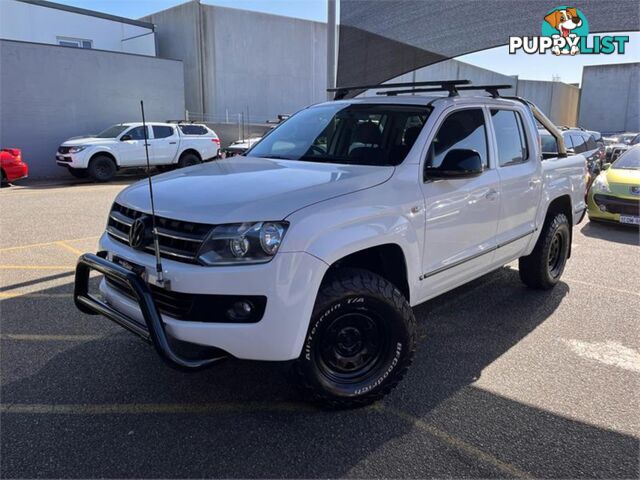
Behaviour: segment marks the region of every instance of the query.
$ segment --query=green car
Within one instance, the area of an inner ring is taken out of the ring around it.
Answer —
[[[590,220],[607,221],[630,225],[640,225],[640,145],[632,148],[619,157],[613,164],[604,164],[603,170],[596,178],[588,193],[588,213]]]

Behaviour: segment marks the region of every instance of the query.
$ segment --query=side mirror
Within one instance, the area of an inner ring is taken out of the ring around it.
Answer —
[[[568,155],[572,155],[575,154],[575,149],[573,148],[567,148],[566,151]]]
[[[435,168],[425,168],[424,179],[453,179],[470,178],[478,176],[483,173],[483,165],[482,160],[478,152],[468,149],[453,149],[448,152],[439,167]]]
[[[604,163],[602,166],[602,170],[606,170],[610,168],[611,164],[612,163]]]
[[[125,141],[132,140],[132,139],[131,135],[127,134],[123,135],[120,139],[120,141]]]

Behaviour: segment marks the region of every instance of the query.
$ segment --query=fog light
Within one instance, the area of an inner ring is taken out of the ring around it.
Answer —
[[[236,301],[227,311],[226,313],[229,318],[235,321],[246,321],[252,315],[253,311],[253,304],[248,301]]]
[[[599,206],[598,204],[598,208],[603,212],[606,212],[607,210],[605,205],[601,204]]]

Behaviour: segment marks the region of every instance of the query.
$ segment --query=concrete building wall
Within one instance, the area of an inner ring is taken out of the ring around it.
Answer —
[[[0,40],[0,146],[22,148],[24,160],[30,165],[30,177],[35,178],[69,175],[54,162],[57,146],[70,137],[96,133],[115,123],[140,120],[140,100],[144,100],[147,120],[161,121],[184,118],[184,86],[183,67],[181,62],[145,56]]]
[[[529,80],[519,80],[517,87],[517,95],[527,99],[536,104],[556,125],[577,126],[577,116],[580,91],[579,87],[558,82],[537,81]]]
[[[228,114],[232,117],[241,112],[252,121],[263,121],[274,118],[281,113],[292,113],[303,107],[326,99],[326,24],[254,12],[190,2],[143,18],[156,25],[159,56],[182,59],[185,65],[186,104],[191,118],[220,121]]]
[[[199,45],[199,34],[198,23],[199,7],[197,2],[188,2],[166,10],[158,12],[142,19],[152,23],[156,26],[156,32],[158,55],[163,58],[168,58],[182,60],[184,67],[185,99],[186,108],[193,112],[203,112],[204,104],[202,82],[203,78]]]
[[[150,55],[155,56],[155,40],[153,28],[69,11],[15,0],[1,0],[0,29],[0,38],[10,40],[24,41],[57,45],[60,38],[90,40],[94,49]]]
[[[579,122],[582,127],[603,132],[640,132],[640,62],[623,64],[591,66],[583,67],[582,88],[580,103]]]

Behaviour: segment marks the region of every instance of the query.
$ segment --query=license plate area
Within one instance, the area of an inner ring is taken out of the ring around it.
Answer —
[[[118,256],[114,255],[112,258],[112,262],[132,272],[141,278],[146,282],[148,281],[148,277],[147,272],[145,267]]]
[[[620,218],[620,223],[636,225],[640,225],[640,217],[636,216],[621,215]]]

